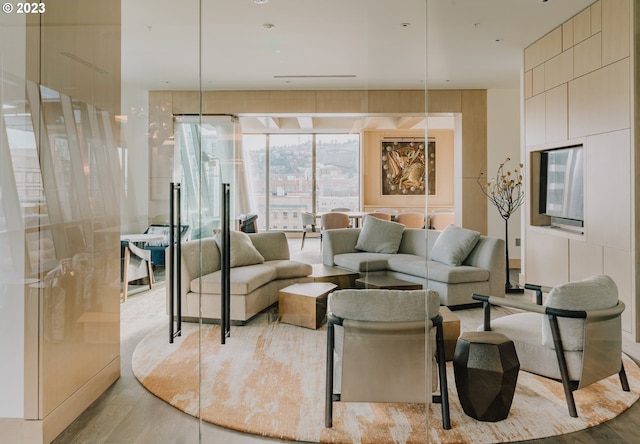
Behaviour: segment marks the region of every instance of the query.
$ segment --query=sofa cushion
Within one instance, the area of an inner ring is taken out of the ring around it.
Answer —
[[[256,289],[276,279],[277,275],[276,267],[264,264],[257,264],[232,269],[230,274],[231,286],[231,294],[245,295],[250,293]],[[203,293],[216,294],[221,294],[221,284],[222,274],[220,270],[192,280],[190,287],[191,292],[197,292],[201,290]]]
[[[373,217],[366,217],[363,227],[359,235],[355,248],[359,250],[374,253],[386,253],[390,254],[397,253],[401,242],[404,229],[404,225],[397,223],[383,220]]]
[[[581,280],[567,283],[554,287],[549,293],[545,301],[544,305],[551,308],[571,310],[582,310],[586,311],[603,309],[616,306],[618,299],[618,293],[616,283],[607,275],[597,275]],[[564,349],[568,351],[576,351],[583,350],[584,334],[584,319],[573,319],[559,318],[558,321]],[[553,340],[548,320],[545,316],[542,323],[542,343],[548,347],[553,347]]]
[[[459,227],[452,224],[446,227],[440,234],[435,241],[432,249],[430,253],[430,259],[444,264],[457,266],[461,265],[475,246],[478,241],[480,236],[479,232]]]
[[[347,253],[334,256],[334,262],[337,266],[349,269],[355,271],[364,272],[386,270],[387,268],[389,258],[394,256],[390,254],[374,253],[361,252],[363,253]]]
[[[396,254],[388,259],[388,270],[399,272],[406,274],[423,278],[427,278],[427,260],[423,257],[410,254]]]
[[[430,280],[452,284],[489,281],[490,273],[488,270],[470,266],[462,266],[454,267],[433,261],[428,261],[428,279]]]
[[[312,272],[312,267],[310,264],[288,260],[274,260],[265,262],[265,264],[274,267],[276,271],[277,279],[285,279],[303,277],[310,275]]]
[[[230,231],[230,267],[232,268],[249,265],[260,264],[264,262],[264,258],[256,248],[252,242],[248,234],[236,230]],[[221,251],[221,235],[219,232],[216,236],[216,241]]]

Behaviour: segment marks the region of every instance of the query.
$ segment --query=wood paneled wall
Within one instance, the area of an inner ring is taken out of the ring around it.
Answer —
[[[349,113],[367,115],[425,115],[425,91],[414,90],[337,91],[204,91],[202,97],[202,114],[296,114],[332,114]],[[486,200],[475,181],[480,167],[486,171],[487,157],[487,107],[486,90],[434,90],[428,92],[428,114],[440,113],[460,116],[461,127],[458,134],[462,140],[456,144],[455,161],[459,167],[454,169],[454,185],[460,190],[456,204],[458,223],[483,233],[487,233],[487,209]],[[172,114],[198,114],[200,103],[198,91],[151,91],[149,95],[150,123],[171,122]],[[364,146],[365,153],[378,153],[377,147]],[[151,178],[155,181],[161,181],[163,174],[155,171],[156,177]],[[397,133],[389,132],[390,137]]]
[[[530,181],[525,209],[527,213],[524,237],[525,249],[525,280],[550,286],[600,273],[611,275],[618,286],[620,298],[628,307],[623,315],[623,330],[627,338],[638,341],[636,213],[638,209],[635,177],[639,174],[635,158],[633,138],[635,130],[632,124],[635,114],[632,82],[635,76],[632,50],[632,2],[628,0],[599,0],[524,50],[524,79],[526,166]],[[565,146],[582,142],[585,148],[585,223],[583,236],[543,227],[548,219],[538,215],[537,189],[539,168],[537,152],[543,149]]]

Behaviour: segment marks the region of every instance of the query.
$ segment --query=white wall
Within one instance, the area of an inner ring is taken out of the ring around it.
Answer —
[[[494,177],[499,164],[508,157],[512,159],[506,166],[508,170],[513,170],[521,162],[520,155],[520,94],[519,89],[489,89],[487,93],[487,168],[488,178]],[[521,259],[521,248],[515,246],[516,238],[522,238],[521,229],[521,207],[509,220],[509,259]],[[504,239],[505,229],[504,222],[494,205],[487,199],[488,211],[488,236]]]

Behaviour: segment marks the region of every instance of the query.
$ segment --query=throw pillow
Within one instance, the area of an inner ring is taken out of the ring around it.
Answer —
[[[596,310],[614,307],[618,301],[618,293],[616,283],[607,275],[597,275],[579,281],[575,281],[556,286],[550,291],[544,304],[545,307],[570,310]],[[577,319],[557,318],[564,349],[568,351],[576,351],[583,350],[584,334],[584,320]],[[542,341],[545,346],[554,348],[552,335],[548,319],[545,315],[542,326]]]
[[[394,254],[398,251],[404,230],[404,225],[395,222],[387,221],[366,215],[363,227],[360,233],[355,247],[357,250],[375,253],[381,253]]]
[[[479,232],[463,228],[450,224],[442,231],[435,241],[430,253],[430,259],[439,262],[449,265],[458,266],[462,264],[477,243],[480,237]]]
[[[230,268],[264,263],[264,258],[260,252],[254,246],[248,234],[240,231],[231,230],[230,233]],[[216,234],[216,242],[221,249],[221,233]]]

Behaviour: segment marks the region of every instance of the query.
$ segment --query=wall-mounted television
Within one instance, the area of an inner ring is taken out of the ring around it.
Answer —
[[[584,152],[582,144],[541,151],[540,168],[539,213],[551,217],[551,225],[577,227],[584,227]]]

